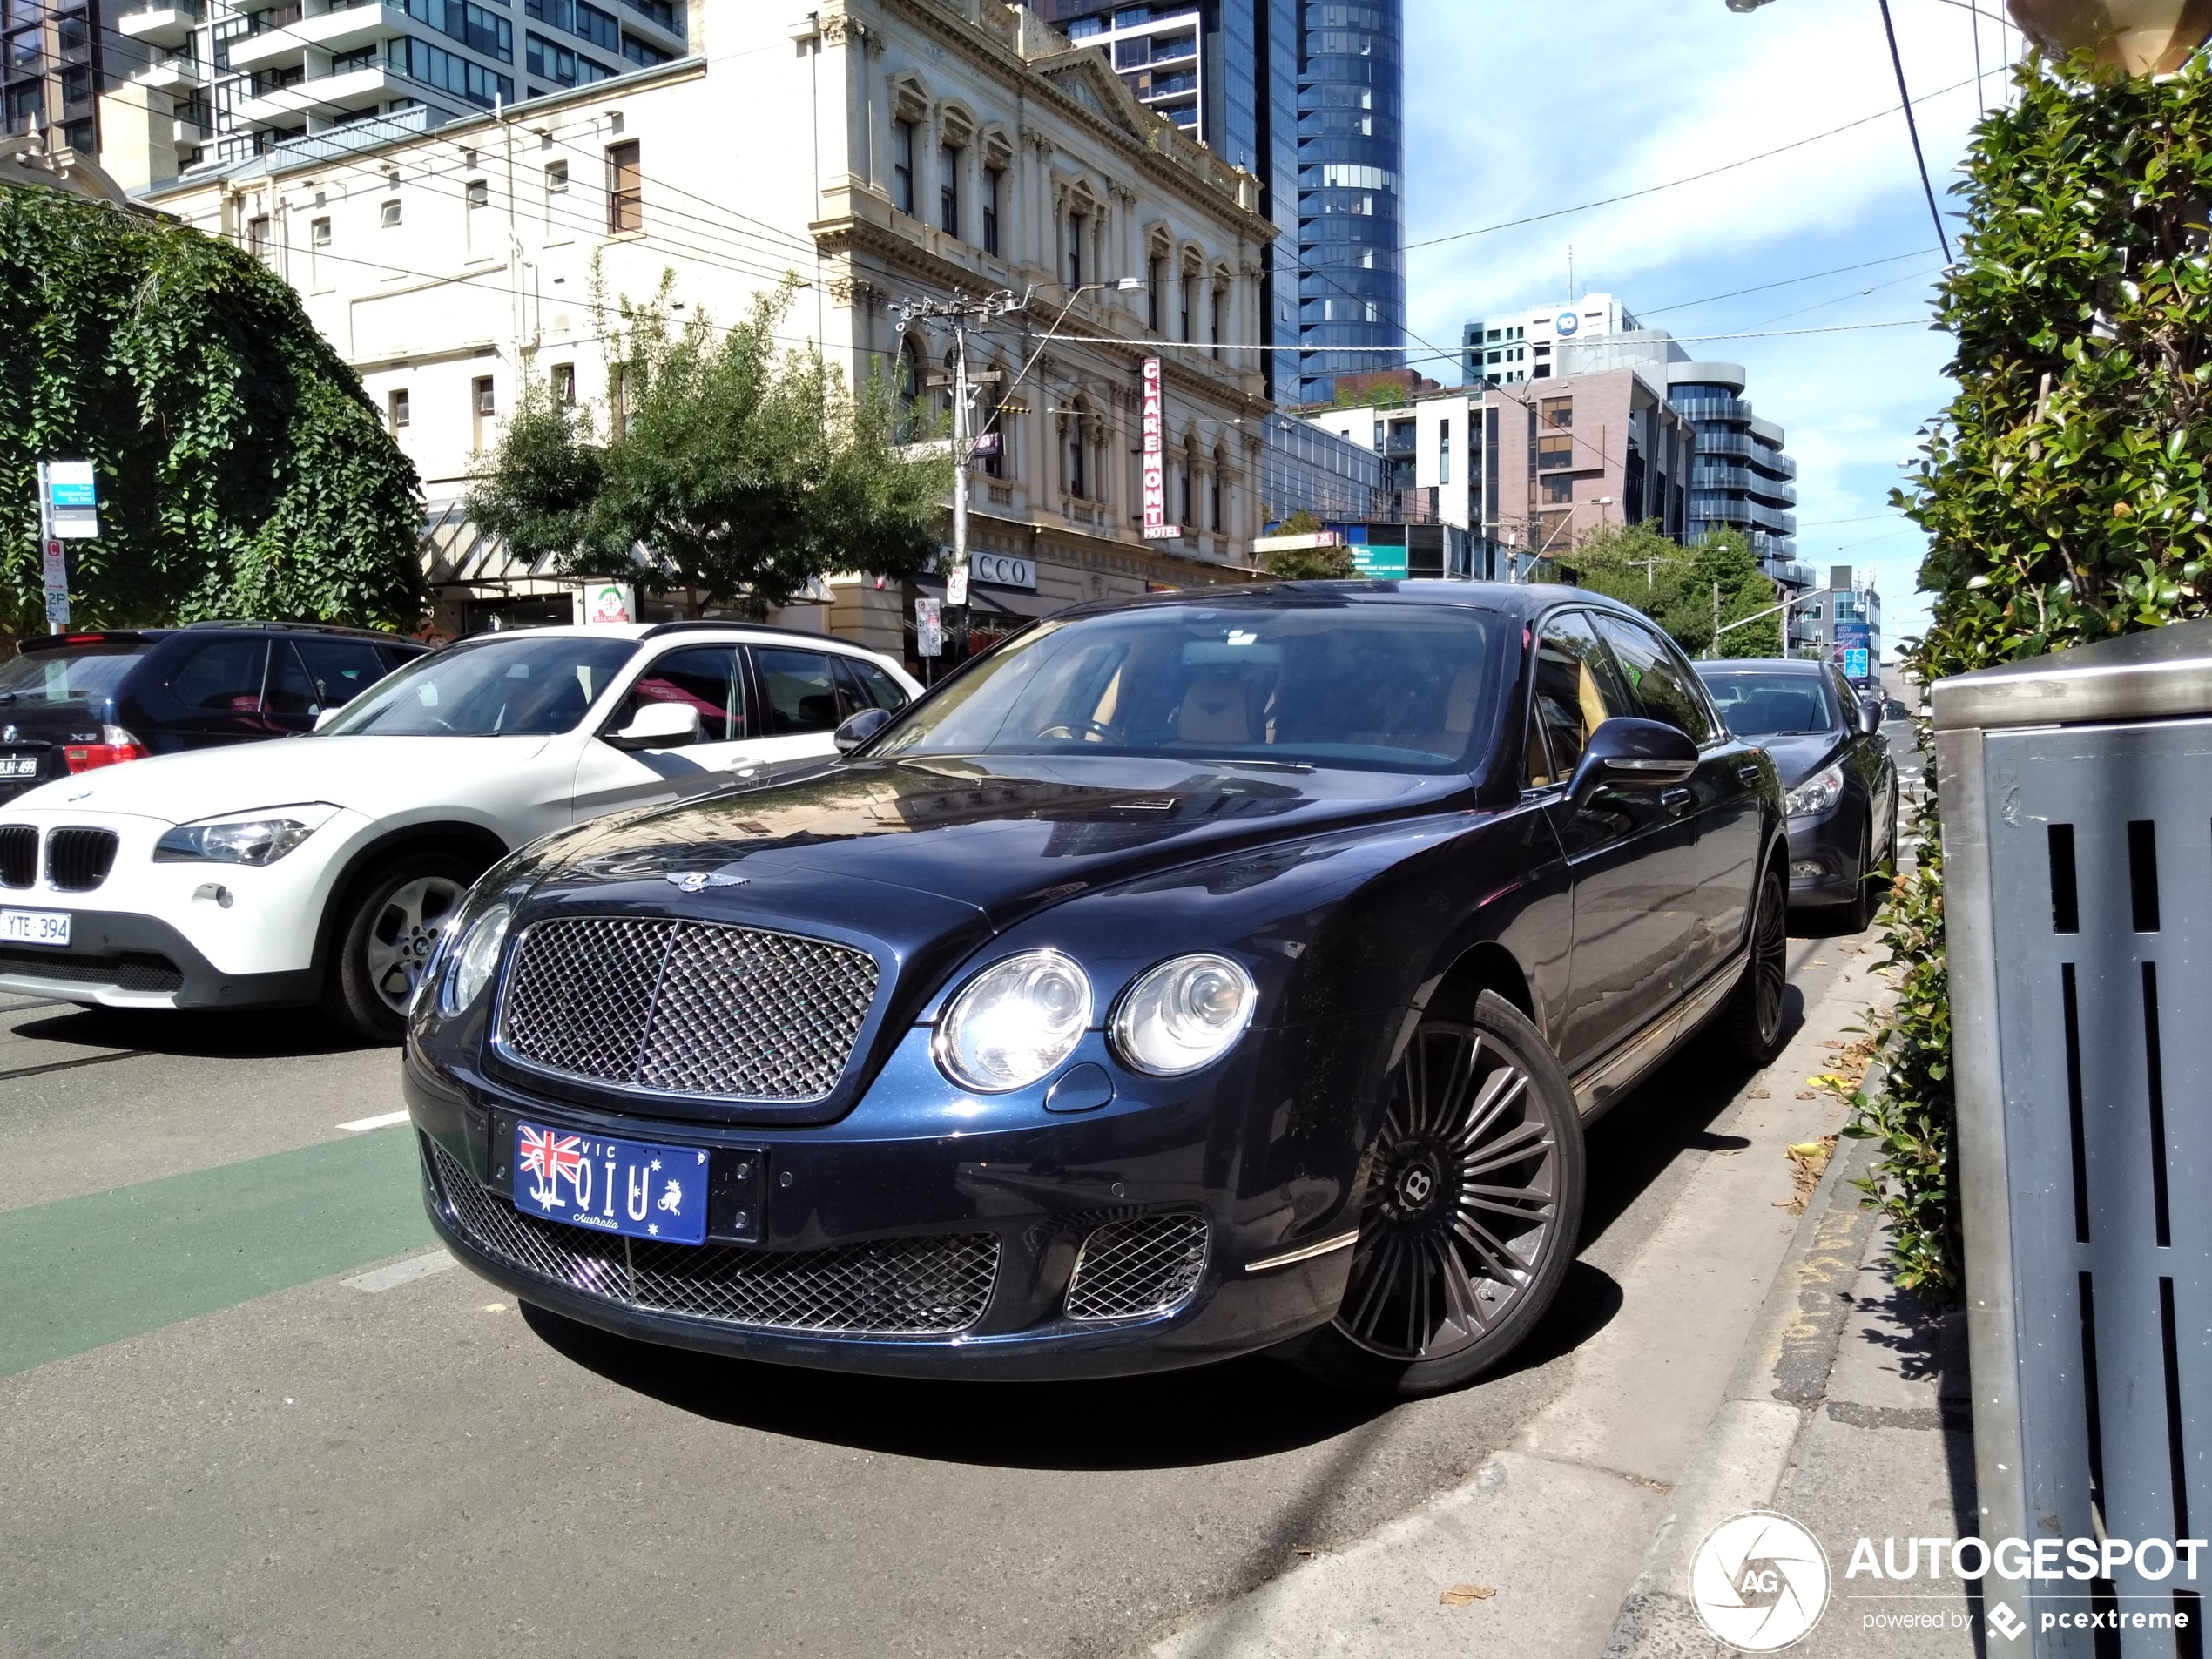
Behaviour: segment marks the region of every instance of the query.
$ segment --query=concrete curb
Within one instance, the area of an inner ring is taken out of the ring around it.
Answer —
[[[1689,1604],[1687,1589],[1692,1555],[1712,1528],[1734,1514],[1774,1504],[1821,1399],[1848,1319],[1850,1291],[1878,1221],[1878,1212],[1858,1209],[1844,1183],[1862,1176],[1872,1162],[1872,1142],[1844,1139],[1816,1187],[1737,1364],[1726,1394],[1686,1463],[1603,1651],[1604,1659],[1680,1659],[1713,1655],[1718,1645]],[[1871,1068],[1865,1087],[1879,1087],[1880,1069]]]

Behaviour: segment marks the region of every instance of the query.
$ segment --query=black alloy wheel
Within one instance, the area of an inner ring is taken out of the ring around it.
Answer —
[[[1771,1062],[1783,1046],[1787,969],[1787,900],[1779,854],[1769,865],[1760,881],[1753,915],[1751,948],[1736,989],[1715,1018],[1713,1034],[1737,1057],[1760,1068]]]
[[[1339,1386],[1403,1398],[1454,1387],[1494,1367],[1523,1340],[1554,1298],[1576,1248],[1585,1187],[1581,1131],[1570,1087],[1540,1033],[1510,1003],[1484,992],[1468,1023],[1439,1021],[1419,1025],[1389,1080],[1385,1118],[1359,1168],[1364,1200],[1345,1290],[1334,1321],[1285,1356],[1299,1367]]]

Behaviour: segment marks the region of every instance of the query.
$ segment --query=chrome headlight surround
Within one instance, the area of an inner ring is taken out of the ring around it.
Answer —
[[[1028,1086],[1047,1076],[1071,1054],[1089,1028],[1093,1006],[1092,986],[1081,966],[1061,951],[1042,948],[1008,957],[973,975],[947,1003],[931,1042],[934,1057],[946,1076],[961,1087],[976,1093],[1001,1094]]]
[[[1251,1024],[1258,996],[1254,980],[1241,962],[1216,953],[1198,953],[1171,959],[1143,974],[1121,997],[1110,1024],[1110,1036],[1117,1055],[1131,1069],[1154,1076],[1172,1076],[1193,1073],[1217,1061],[1233,1046]]]
[[[307,802],[222,814],[180,824],[165,832],[157,840],[152,855],[154,862],[208,862],[265,867],[281,860],[340,813],[341,807],[328,803]]]
[[[1785,799],[1785,816],[1791,818],[1816,816],[1831,809],[1841,798],[1844,789],[1845,773],[1839,761],[1825,766],[1788,792]]]
[[[465,1012],[478,1001],[494,977],[515,914],[513,905],[503,899],[468,921],[457,934],[450,928],[441,942],[440,954],[444,960],[442,972],[435,963],[424,981],[438,985],[438,1010],[447,1019]]]

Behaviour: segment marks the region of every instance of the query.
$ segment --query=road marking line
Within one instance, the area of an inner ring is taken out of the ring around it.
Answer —
[[[353,1133],[360,1133],[398,1125],[408,1121],[409,1114],[406,1109],[396,1111],[341,1123],[336,1126],[342,1130]]]
[[[456,1259],[442,1249],[385,1266],[341,1281],[344,1285],[367,1293],[379,1293],[458,1266]]]

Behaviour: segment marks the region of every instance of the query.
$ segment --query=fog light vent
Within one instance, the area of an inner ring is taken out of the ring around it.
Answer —
[[[1066,1316],[1078,1321],[1111,1320],[1163,1314],[1184,1305],[1196,1290],[1204,1268],[1209,1230],[1204,1216],[1188,1213],[1133,1217],[1108,1223],[1091,1231],[1081,1248],[1066,1298]]]

